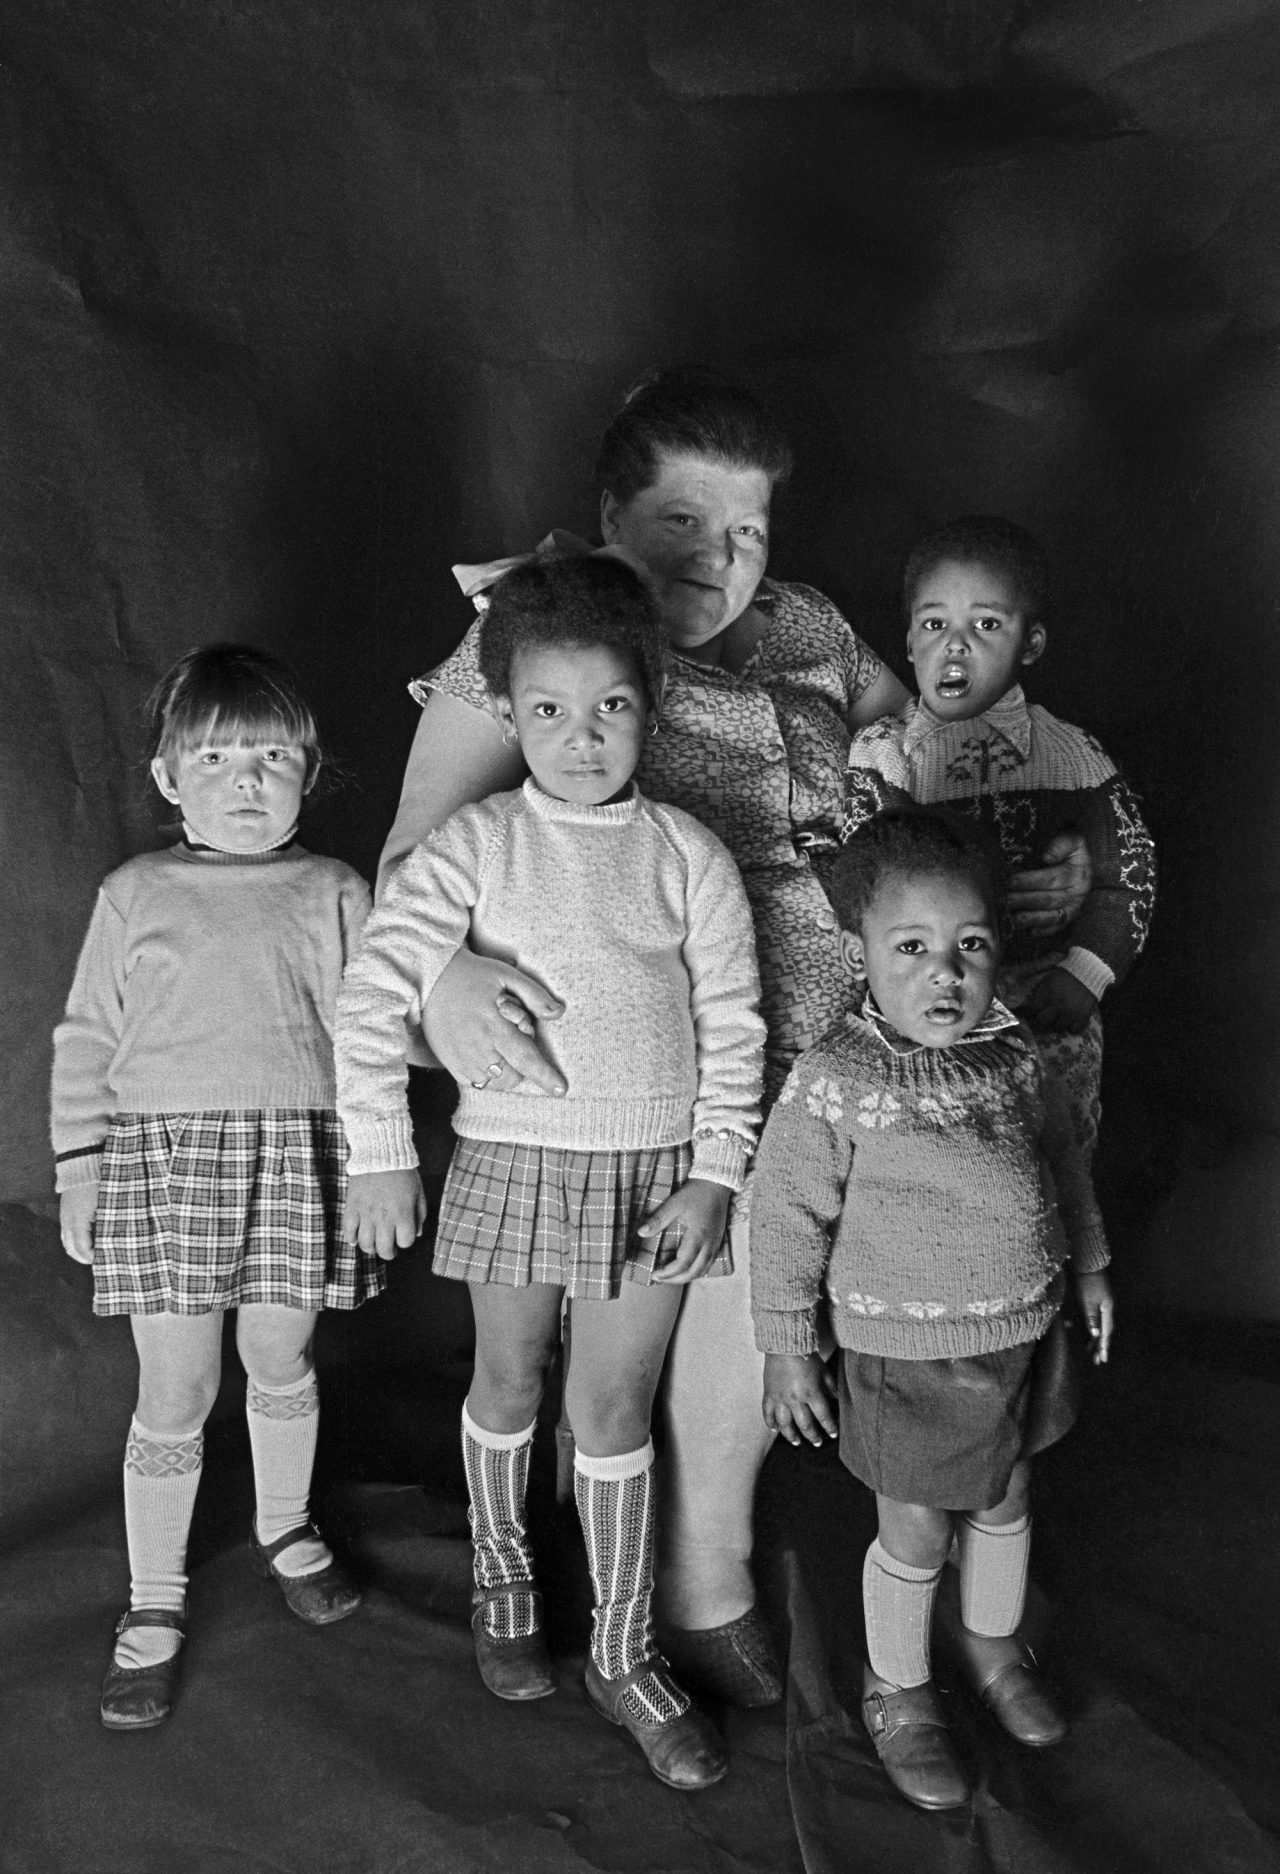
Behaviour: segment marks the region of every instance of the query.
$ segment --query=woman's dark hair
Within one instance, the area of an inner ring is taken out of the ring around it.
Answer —
[[[151,692],[146,705],[151,758],[171,759],[174,755],[207,739],[253,742],[275,738],[302,746],[312,769],[319,767],[322,757],[316,721],[290,670],[276,658],[251,646],[222,642],[189,652],[175,663]]]
[[[505,575],[494,587],[480,626],[478,661],[481,675],[491,695],[505,697],[510,693],[512,659],[517,650],[535,647],[607,647],[632,660],[652,706],[657,708],[663,692],[666,664],[666,636],[646,586],[631,568],[608,553],[528,560]]]
[[[863,825],[852,835],[836,859],[830,882],[830,898],[844,929],[856,931],[887,877],[949,876],[962,879],[979,888],[996,919],[1004,905],[1005,871],[998,845],[978,822],[935,809],[891,809]]]
[[[786,481],[792,469],[792,451],[786,438],[751,392],[692,367],[678,367],[651,373],[634,385],[604,432],[596,464],[598,485],[624,505],[655,482],[662,455],[679,454],[709,458],[733,469],[759,470],[776,486]]]
[[[1050,600],[1050,578],[1047,556],[1033,534],[1015,523],[996,516],[976,515],[956,518],[917,543],[907,562],[903,583],[904,603],[909,618],[922,580],[944,562],[981,563],[1001,575],[1012,588],[1028,625],[1045,622]]]

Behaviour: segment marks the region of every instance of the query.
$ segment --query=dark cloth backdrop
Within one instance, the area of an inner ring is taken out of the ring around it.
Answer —
[[[140,740],[140,699],[177,653],[221,635],[251,638],[287,655],[316,697],[344,780],[310,815],[309,838],[370,871],[391,816],[416,714],[404,683],[451,647],[469,620],[449,563],[522,548],[553,524],[592,528],[592,446],[620,388],[650,364],[686,357],[747,375],[792,427],[801,467],[778,512],[774,570],[818,584],[904,675],[897,572],[915,535],[958,510],[1004,511],[1044,534],[1058,567],[1058,618],[1031,694],[1096,733],[1142,790],[1162,848],[1162,893],[1150,953],[1106,1008],[1108,1121],[1100,1176],[1134,1300],[1273,1318],[1280,1314],[1274,1243],[1280,1043],[1274,850],[1280,271],[1275,143],[1280,54],[1274,9],[1238,0],[1134,6],[1067,0],[1035,8],[768,0],[370,5],[12,1],[3,21],[3,621],[3,1051],[6,1369],[49,1379],[64,1357],[79,1376],[108,1358],[49,1234],[48,1044],[99,877],[162,833]],[[10,1506],[15,1468],[41,1417],[26,1411],[7,1433]]]

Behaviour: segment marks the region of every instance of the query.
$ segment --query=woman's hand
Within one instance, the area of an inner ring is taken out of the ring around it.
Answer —
[[[707,1179],[690,1178],[648,1216],[636,1233],[642,1238],[652,1238],[673,1227],[680,1229],[680,1244],[667,1260],[655,1269],[652,1279],[658,1283],[685,1284],[702,1275],[723,1242],[731,1196],[728,1187]]]
[[[489,1091],[511,1091],[527,1080],[549,1095],[562,1096],[567,1090],[563,1077],[547,1060],[533,1039],[535,1020],[556,1020],[563,1014],[563,1004],[531,977],[498,960],[477,956],[465,946],[454,955],[439,977],[423,1010],[423,1031],[430,1048],[442,1065],[457,1079]]]
[[[98,1199],[99,1187],[97,1181],[74,1187],[61,1194],[59,1202],[60,1236],[65,1252],[76,1261],[85,1265],[91,1265],[94,1259],[93,1226]]]
[[[1064,930],[1078,916],[1092,884],[1092,865],[1083,835],[1069,830],[1055,835],[1045,848],[1039,868],[1015,874],[1009,883],[1007,907],[1013,925],[1018,929],[1046,933]]]
[[[815,1352],[805,1355],[766,1354],[765,1360],[762,1411],[766,1425],[794,1446],[805,1439],[816,1447],[822,1445],[824,1432],[829,1437],[838,1437],[838,1422],[831,1402],[836,1394],[836,1384],[820,1355]]]
[[[1105,1364],[1108,1359],[1115,1318],[1115,1303],[1109,1279],[1104,1271],[1078,1275],[1075,1279],[1076,1292],[1080,1311],[1094,1345],[1093,1360],[1095,1365]]]
[[[421,1233],[428,1211],[418,1171],[402,1169],[353,1175],[349,1178],[343,1220],[343,1238],[346,1243],[384,1260],[394,1259],[398,1248],[409,1248]]]

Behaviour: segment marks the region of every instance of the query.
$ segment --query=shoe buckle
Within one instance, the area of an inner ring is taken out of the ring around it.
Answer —
[[[864,1699],[864,1712],[869,1712],[869,1728],[874,1735],[879,1735],[887,1729],[888,1719],[882,1695],[877,1689]]]

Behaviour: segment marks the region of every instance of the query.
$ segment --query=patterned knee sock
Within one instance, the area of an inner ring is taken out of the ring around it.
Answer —
[[[595,1601],[591,1650],[596,1667],[607,1680],[621,1677],[652,1657],[651,1608],[653,1581],[653,1446],[650,1440],[635,1451],[611,1457],[588,1457],[579,1450],[575,1456],[575,1496],[585,1539]],[[648,1670],[622,1696],[631,1715],[647,1722],[664,1722],[687,1711],[690,1701],[661,1668]]]
[[[532,1590],[534,1575],[525,1514],[525,1501],[535,1422],[515,1433],[493,1433],[474,1422],[465,1403],[462,1412],[462,1447],[470,1502],[469,1517],[474,1549],[474,1578],[478,1588],[491,1588],[502,1584],[527,1582]],[[483,1618],[484,1630],[495,1639],[530,1636],[537,1628],[537,1606],[531,1593],[497,1597],[486,1604]]]
[[[959,1521],[961,1621],[972,1632],[989,1637],[1003,1637],[1016,1633],[1025,1605],[1032,1521],[1029,1514],[1012,1523],[999,1526],[980,1524],[966,1516]]]
[[[127,1535],[131,1572],[131,1606],[185,1611],[187,1582],[186,1553],[190,1522],[202,1470],[203,1428],[175,1435],[152,1432],[133,1419],[124,1461],[124,1491]],[[117,1640],[114,1659],[119,1666],[138,1668],[168,1659],[177,1651],[181,1638],[173,1628],[139,1627],[126,1630]]]
[[[284,1388],[268,1388],[250,1378],[247,1387],[247,1418],[253,1461],[256,1495],[255,1529],[259,1542],[266,1545],[307,1521],[311,1480],[318,1432],[319,1400],[314,1368],[300,1380]],[[274,1562],[280,1573],[297,1578],[318,1572],[333,1560],[325,1542],[307,1536],[283,1550]]]
[[[877,1538],[869,1547],[864,1561],[863,1587],[868,1657],[874,1673],[903,1690],[923,1684],[931,1678],[930,1625],[941,1569],[918,1568],[899,1561],[885,1550]]]

